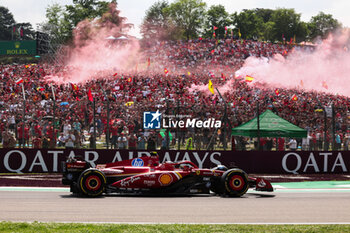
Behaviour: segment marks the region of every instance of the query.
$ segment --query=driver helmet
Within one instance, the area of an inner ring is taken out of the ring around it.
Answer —
[[[157,152],[155,151],[151,151],[150,154],[151,158],[152,157],[158,156]]]
[[[224,165],[218,165],[215,169],[215,170],[226,171],[229,169]]]

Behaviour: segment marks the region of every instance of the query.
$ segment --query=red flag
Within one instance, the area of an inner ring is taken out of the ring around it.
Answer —
[[[132,82],[132,77],[129,77],[127,81],[130,82]]]
[[[293,38],[290,38],[290,40],[289,44],[292,44],[293,42]]]
[[[115,77],[119,74],[117,73],[113,74],[113,76]]]
[[[167,68],[164,68],[164,73],[167,74],[168,74],[169,70],[168,72]]]
[[[89,102],[90,100],[92,102],[93,101],[93,97],[91,92],[91,88],[89,88],[88,95]]]
[[[73,90],[78,91],[79,89],[77,85],[72,83],[70,83]]]
[[[223,80],[224,82],[226,78],[224,74],[222,73],[221,72],[221,77]]]
[[[213,26],[213,29],[214,31],[218,29],[216,26]]]
[[[293,102],[294,101],[297,101],[298,99],[298,97],[294,94],[292,97]]]
[[[21,78],[20,77],[17,81],[16,79],[16,84],[18,85],[24,82],[25,81]]]
[[[225,26],[225,36],[227,34],[227,30],[228,30],[227,26]]]
[[[280,93],[278,89],[276,89],[275,92],[276,96],[279,96],[279,92]]]
[[[216,33],[214,31],[213,36],[214,37],[216,37]]]

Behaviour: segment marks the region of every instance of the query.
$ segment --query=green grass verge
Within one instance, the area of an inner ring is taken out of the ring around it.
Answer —
[[[312,233],[327,232],[350,232],[350,225],[233,225],[218,225],[212,224],[208,225],[198,224],[152,224],[148,225],[136,224],[91,224],[69,223],[38,223],[40,222],[26,223],[2,222],[0,224],[0,232],[57,232],[82,232],[86,233],[93,232],[136,232],[134,233],[149,232],[155,233],[158,232],[172,232],[176,233],[181,232],[234,232],[287,232],[293,233],[298,232]]]

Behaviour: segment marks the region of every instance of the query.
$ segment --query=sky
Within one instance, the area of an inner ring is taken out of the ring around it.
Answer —
[[[350,0],[246,0],[242,1],[226,0],[202,0],[207,3],[207,7],[219,4],[224,5],[228,13],[239,12],[243,9],[264,8],[276,9],[277,8],[294,8],[297,13],[301,13],[301,19],[304,21],[309,21],[311,17],[316,15],[321,11],[328,14],[332,14],[334,18],[341,22],[343,26],[350,27],[350,15],[348,11],[350,8]],[[37,24],[45,21],[45,14],[46,8],[54,3],[58,3],[61,5],[72,4],[72,0],[0,0],[0,6],[7,7],[14,16],[16,22],[29,22],[33,25],[33,29],[37,29]],[[140,32],[140,25],[145,15],[146,10],[154,3],[158,0],[117,0],[119,10],[121,10],[121,16],[128,17],[128,22],[134,24],[134,28],[130,32],[130,34],[139,38],[141,37]],[[174,0],[169,0],[170,4]]]

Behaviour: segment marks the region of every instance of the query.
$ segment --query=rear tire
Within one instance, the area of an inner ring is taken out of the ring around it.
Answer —
[[[221,184],[224,191],[223,193],[229,196],[234,197],[239,197],[245,194],[248,190],[249,186],[247,174],[243,171],[239,169],[230,169],[224,173],[221,179]]]
[[[82,194],[89,197],[97,197],[102,195],[102,194],[105,190],[106,182],[106,178],[104,174],[100,171],[96,169],[87,169],[81,174],[78,180],[78,186],[81,193]]]

